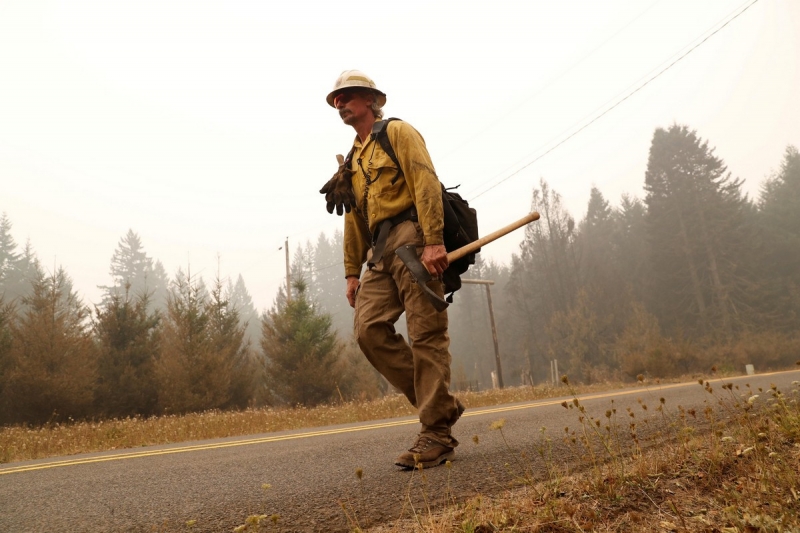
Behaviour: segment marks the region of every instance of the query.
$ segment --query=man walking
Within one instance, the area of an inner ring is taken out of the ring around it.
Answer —
[[[329,202],[329,212],[335,202],[339,215],[345,203],[344,255],[347,299],[355,311],[354,327],[357,342],[370,363],[419,410],[421,430],[411,448],[396,459],[395,464],[407,468],[436,466],[454,457],[454,448],[459,444],[450,431],[465,408],[449,391],[451,356],[449,352],[448,320],[446,312],[437,312],[394,251],[404,245],[415,244],[423,263],[433,276],[440,276],[448,266],[447,253],[443,241],[444,222],[441,187],[422,136],[409,124],[399,120],[388,122],[386,133],[400,165],[399,169],[373,134],[373,125],[382,119],[386,96],[363,72],[353,70],[342,72],[327,98],[327,103],[337,110],[343,122],[356,131],[352,154],[322,190]],[[405,311],[410,344],[395,330],[394,325]],[[439,296],[443,296],[443,284],[438,279],[429,285]],[[346,197],[332,194],[334,190],[347,190]],[[360,275],[365,261],[369,267]]]

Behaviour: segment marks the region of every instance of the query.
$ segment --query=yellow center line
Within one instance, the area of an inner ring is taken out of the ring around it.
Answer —
[[[53,468],[136,458],[173,454],[197,451],[218,449],[257,444],[344,433],[413,424],[418,420],[400,420],[390,422],[352,427],[306,432],[297,434],[273,436],[224,442],[220,443],[201,444],[163,449],[114,454],[95,457],[64,460],[9,468],[0,470],[0,475]]]
[[[302,432],[294,434],[245,439],[224,442],[173,447],[165,449],[140,451],[105,455],[94,457],[62,460],[0,469],[0,475],[87,464],[198,451],[219,449],[331,435],[407,425],[418,423],[418,419],[401,419],[393,421],[341,428]],[[698,385],[696,381],[685,383],[659,385],[655,388],[641,388],[577,396],[580,401],[611,398],[635,394],[654,393],[658,391]],[[511,406],[493,407],[467,411],[462,417],[468,417],[507,412],[562,404],[566,400],[540,400]],[[750,378],[755,376],[727,378],[727,381]],[[764,377],[781,373],[781,372],[759,374],[758,377]]]

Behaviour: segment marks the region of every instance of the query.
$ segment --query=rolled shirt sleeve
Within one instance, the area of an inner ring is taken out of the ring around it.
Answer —
[[[417,209],[420,225],[422,229],[426,245],[443,244],[443,229],[444,223],[441,186],[423,138],[410,124],[400,121],[393,121],[388,124],[387,134],[405,175],[405,181],[413,203]]]

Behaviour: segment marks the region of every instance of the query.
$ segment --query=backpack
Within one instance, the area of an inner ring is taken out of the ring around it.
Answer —
[[[451,191],[459,187],[446,188],[441,184],[442,193],[444,222],[443,238],[445,247],[448,252],[462,247],[478,239],[479,235],[477,213],[460,195]],[[441,276],[448,302],[453,303],[453,293],[461,288],[462,283],[460,277],[475,261],[479,249],[451,263]],[[382,148],[398,168],[398,172],[392,179],[393,184],[403,171],[388,137],[387,130],[388,123],[394,120],[401,120],[396,118],[390,118],[374,123],[372,131],[372,135],[380,144]]]

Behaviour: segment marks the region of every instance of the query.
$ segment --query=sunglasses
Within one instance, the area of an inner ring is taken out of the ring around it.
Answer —
[[[334,107],[338,107],[339,104],[345,104],[352,100],[352,99],[361,93],[357,91],[348,91],[346,92],[342,92],[335,96],[333,100]]]

